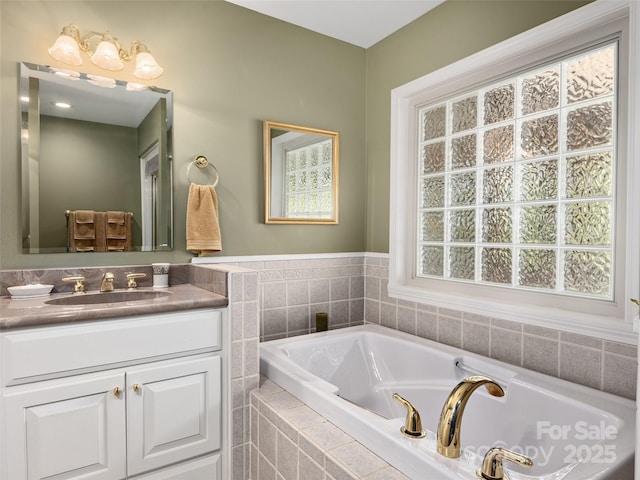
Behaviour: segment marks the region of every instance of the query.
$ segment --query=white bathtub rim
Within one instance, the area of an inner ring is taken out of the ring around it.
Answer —
[[[513,371],[514,375],[508,380],[526,384],[538,384],[548,391],[556,393],[556,387],[579,396],[581,403],[586,403],[606,412],[612,403],[624,409],[629,408],[635,410],[636,403],[632,400],[607,392],[602,391],[563,379],[531,370],[477,354],[431,340],[375,324],[364,324],[350,327],[268,341],[260,343],[260,355],[276,361],[279,355],[273,352],[281,352],[284,347],[293,343],[306,342],[327,336],[342,335],[349,333],[370,332],[392,337],[415,343],[423,344],[450,354],[460,359],[470,358],[476,361],[494,364],[502,371]],[[320,380],[328,385],[324,389],[336,388],[336,386],[319,379],[302,368],[296,365],[296,373],[300,374],[302,378]],[[491,377],[490,373],[486,374]]]
[[[406,449],[408,440],[399,435],[384,437],[380,435],[380,431],[396,433],[397,428],[402,424],[402,419],[385,419],[355,405],[344,401],[326,390],[322,391],[320,398],[313,389],[313,384],[296,385],[292,379],[282,376],[275,370],[267,369],[263,374],[293,395],[369,449],[406,474],[416,478],[441,478],[457,479],[461,477],[450,476],[461,468],[458,461],[441,457],[433,464],[417,466],[425,461],[421,453],[417,448]],[[407,455],[415,458],[415,462],[406,463]],[[476,478],[466,474],[465,479]]]
[[[316,377],[289,360],[283,350],[286,345],[299,342],[312,341],[327,336],[366,332],[378,333],[414,342],[423,343],[431,348],[439,349],[458,357],[493,363],[506,370],[516,372],[511,381],[520,383],[538,385],[550,392],[603,411],[612,413],[625,426],[617,439],[617,444],[634,446],[635,442],[635,433],[629,425],[634,423],[635,402],[609,393],[599,391],[561,379],[511,365],[479,355],[374,324],[358,326],[266,342],[260,344],[261,373],[275,382],[408,476],[415,478],[431,478],[425,468],[434,470],[429,474],[453,479],[476,478],[472,467],[459,459],[447,459],[424,447],[427,442],[408,440],[396,433],[404,418],[387,420],[336,397],[333,393],[337,387]],[[585,463],[574,467],[572,478],[589,479],[603,478],[606,473],[598,474],[601,466]],[[391,435],[390,439],[378,438],[381,430]],[[404,456],[409,451],[416,462],[407,462]],[[633,447],[622,452],[624,458],[633,453]],[[547,475],[539,478],[558,479],[563,477]],[[425,454],[432,461],[425,465]],[[463,445],[463,455],[470,458]],[[512,479],[516,480],[519,476],[512,473]],[[314,387],[320,387],[320,396]]]

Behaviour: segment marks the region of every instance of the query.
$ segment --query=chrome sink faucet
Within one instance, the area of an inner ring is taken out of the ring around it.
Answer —
[[[100,288],[100,292],[110,292],[114,290],[114,286],[113,284],[115,276],[112,272],[106,272],[102,277]]]
[[[462,419],[465,407],[470,397],[475,390],[482,385],[486,385],[487,391],[492,395],[498,397],[504,396],[504,390],[495,382],[491,379],[487,377],[478,375],[466,378],[454,388],[445,402],[441,413],[437,430],[437,449],[438,453],[448,458],[457,458],[461,455],[460,438],[460,432]]]

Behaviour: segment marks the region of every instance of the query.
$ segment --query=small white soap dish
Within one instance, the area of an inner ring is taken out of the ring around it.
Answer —
[[[53,289],[53,285],[34,284],[24,285],[19,286],[7,287],[7,289],[12,297],[17,299],[22,298],[36,298],[46,296],[48,296],[52,289]]]

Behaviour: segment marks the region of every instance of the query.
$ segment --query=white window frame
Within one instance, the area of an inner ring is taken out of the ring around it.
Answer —
[[[628,300],[637,297],[640,287],[640,133],[640,23],[640,5],[633,0],[613,1],[599,0],[399,87],[391,92],[391,158],[389,295],[396,298],[588,335],[619,342],[637,344],[637,335],[632,332],[638,316],[638,308]],[[406,187],[417,182],[416,125],[418,107],[436,99],[449,97],[460,91],[504,77],[566,51],[608,36],[623,26],[620,55],[626,55],[626,61],[620,61],[619,80],[628,84],[626,101],[621,101],[618,116],[626,127],[619,137],[618,158],[624,168],[619,169],[627,185],[618,183],[625,195],[627,208],[618,210],[617,224],[621,226],[624,240],[616,253],[617,260],[616,296],[612,302],[586,299],[562,301],[562,296],[515,291],[510,289],[470,285],[460,285],[450,281],[426,280],[415,275],[417,212],[416,189]]]

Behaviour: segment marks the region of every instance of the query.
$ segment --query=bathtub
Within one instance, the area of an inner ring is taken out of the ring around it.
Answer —
[[[635,443],[635,402],[612,395],[377,325],[365,325],[266,342],[260,345],[260,372],[275,382],[413,480],[474,479],[486,450],[497,445],[528,455],[534,462],[533,468],[520,467],[504,462],[511,480],[528,479],[568,480],[589,479],[632,480]],[[462,455],[456,459],[445,458],[436,452],[436,433],[442,406],[455,385],[470,375],[485,375],[496,381],[506,391],[502,398],[493,397],[482,387],[473,392],[463,415],[461,430]],[[419,411],[426,436],[421,439],[406,438],[401,432],[407,411],[392,399],[394,391],[409,400]]]

